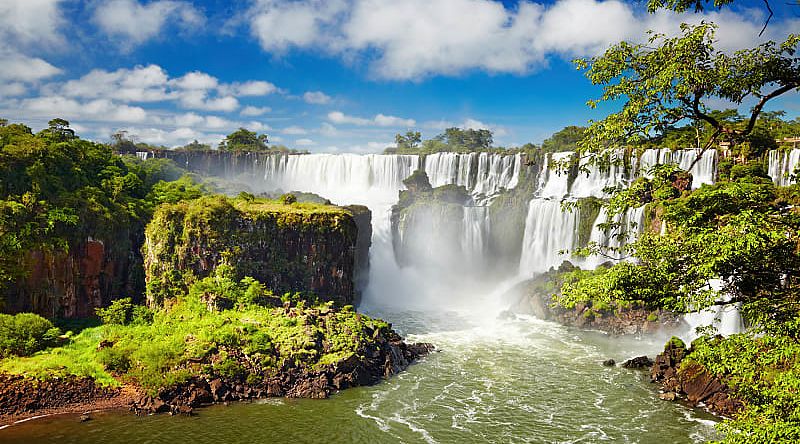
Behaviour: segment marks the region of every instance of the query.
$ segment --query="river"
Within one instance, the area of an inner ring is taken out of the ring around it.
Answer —
[[[365,308],[369,312],[393,321],[396,328],[412,340],[434,342],[439,350],[402,373],[376,386],[348,389],[326,400],[276,399],[199,409],[194,417],[173,417],[166,415],[138,417],[126,412],[94,413],[91,421],[81,423],[76,415],[50,417],[19,424],[0,431],[0,443],[60,444],[79,443],[314,443],[318,442],[425,443],[556,443],[602,442],[639,443],[658,442],[681,443],[702,442],[715,436],[713,417],[695,409],[658,399],[656,385],[649,383],[647,372],[602,366],[603,359],[623,360],[641,354],[653,354],[663,345],[663,338],[630,339],[574,330],[549,322],[522,317],[512,320],[483,319],[469,313],[445,312],[433,313],[389,311]]]

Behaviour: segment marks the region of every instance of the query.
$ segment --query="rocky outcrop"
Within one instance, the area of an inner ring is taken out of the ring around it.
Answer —
[[[157,305],[185,290],[189,284],[208,275],[221,264],[229,265],[239,279],[248,276],[262,282],[276,294],[300,291],[321,300],[331,300],[342,305],[354,303],[357,256],[363,257],[368,248],[363,237],[359,248],[359,234],[355,214],[364,224],[367,214],[362,208],[357,212],[338,207],[295,203],[287,204],[257,199],[230,199],[223,196],[209,196],[194,201],[162,206],[156,212],[146,231],[144,251],[148,304]]]
[[[672,338],[667,344],[663,352],[657,356],[651,370],[651,381],[660,384],[663,392],[661,398],[667,400],[684,399],[693,406],[701,406],[718,415],[731,417],[738,413],[743,407],[742,402],[732,396],[729,387],[718,377],[712,374],[703,366],[696,362],[684,359],[691,353],[691,349],[687,350],[683,342],[677,338]]]
[[[119,389],[100,387],[91,378],[81,378],[69,377],[40,380],[19,375],[0,374],[0,424],[6,424],[18,418],[23,418],[36,414],[40,415],[52,412],[67,411],[78,411],[106,406],[117,406],[127,404],[123,392]]]
[[[31,312],[50,318],[78,318],[92,316],[96,308],[106,306],[115,298],[130,296],[135,298],[143,293],[144,286],[141,255],[139,251],[143,240],[143,231],[123,229],[112,241],[90,238],[70,246],[69,251],[30,251],[21,267],[26,270],[26,275],[5,291],[3,311],[8,313]]]
[[[131,409],[138,414],[160,413],[191,414],[194,408],[212,404],[272,397],[285,397],[322,399],[337,391],[352,387],[375,384],[405,369],[415,360],[432,352],[433,346],[425,343],[408,345],[391,330],[387,335],[376,331],[377,338],[359,352],[340,362],[321,368],[286,368],[275,374],[261,374],[251,373],[232,376],[215,375],[195,377],[184,384],[163,390],[154,396],[144,395],[134,400]],[[244,369],[248,366],[247,358],[240,354],[230,353]]]
[[[676,330],[682,325],[681,319],[673,313],[661,309],[651,310],[637,304],[630,304],[630,306],[610,306],[594,304],[590,301],[576,304],[573,308],[566,308],[554,302],[554,298],[561,286],[561,275],[576,269],[570,263],[565,261],[558,270],[553,270],[521,283],[507,292],[504,298],[508,303],[511,311],[515,313],[535,316],[541,319],[554,321],[564,325],[585,329],[598,330],[619,335],[637,335]]]
[[[370,251],[372,236],[372,214],[368,207],[360,205],[352,205],[344,207],[352,216],[357,228],[357,235],[355,249],[355,270],[354,274],[355,296],[355,305],[359,304],[361,294],[367,286],[369,278],[370,258],[369,251]]]

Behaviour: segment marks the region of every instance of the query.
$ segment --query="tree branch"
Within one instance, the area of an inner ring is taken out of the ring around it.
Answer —
[[[773,12],[771,8],[768,0],[763,0],[766,7],[769,12],[769,15],[763,27],[758,36],[761,37],[766,29],[770,21],[773,16]]]

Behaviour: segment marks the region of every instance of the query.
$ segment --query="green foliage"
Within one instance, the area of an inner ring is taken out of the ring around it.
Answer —
[[[620,43],[611,47],[602,56],[575,61],[579,68],[588,68],[587,75],[594,85],[603,85],[603,93],[599,100],[589,100],[588,105],[594,108],[601,102],[623,100],[622,109],[597,122],[592,122],[581,143],[581,150],[598,152],[610,145],[636,144],[653,136],[668,133],[680,121],[703,122],[714,128],[705,146],[710,147],[721,138],[736,144],[747,142],[752,144],[758,137],[752,133],[758,116],[766,103],[775,97],[800,88],[800,59],[795,56],[799,36],[789,35],[783,43],[768,42],[751,49],[740,50],[731,55],[714,49],[715,24],[702,23],[698,25],[681,24],[682,34],[674,38],[652,33],[646,44]],[[744,123],[726,121],[725,116],[713,115],[707,106],[710,100],[721,99],[740,104],[748,96],[755,96],[760,99]],[[762,146],[749,148],[755,151],[764,150]]]
[[[133,324],[147,324],[153,321],[153,312],[146,307],[139,305],[133,303],[131,298],[115,299],[107,308],[100,308],[96,309],[96,313],[100,318],[104,324],[128,325]]]
[[[269,151],[268,142],[268,136],[265,134],[260,135],[244,128],[240,128],[229,135],[219,144],[219,150],[258,152],[265,151]]]
[[[60,330],[54,326],[50,321],[32,313],[22,313],[15,315],[0,314],[0,358],[6,358],[12,356],[29,356],[36,352],[44,349],[53,345],[60,334]]]
[[[25,374],[42,378],[69,375],[94,377],[100,384],[116,386],[120,381],[135,383],[153,393],[163,388],[187,381],[190,377],[211,372],[228,377],[256,380],[275,373],[285,366],[320,368],[351,356],[361,354],[366,346],[375,340],[376,330],[388,335],[388,324],[354,312],[350,306],[337,311],[330,303],[307,307],[302,304],[290,307],[268,307],[249,302],[256,294],[269,293],[261,283],[248,277],[237,283],[230,280],[229,271],[217,270],[214,275],[199,282],[190,293],[181,295],[169,306],[155,311],[151,323],[108,323],[98,327],[86,328],[68,344],[28,358],[17,358],[0,361],[0,371]],[[239,302],[230,308],[209,311],[202,294],[209,291],[235,298]]]
[[[698,363],[714,374],[722,378],[731,389],[734,396],[744,402],[745,410],[732,420],[721,423],[719,427],[726,435],[722,442],[726,444],[786,442],[797,442],[800,437],[800,354],[800,345],[795,339],[780,335],[737,334],[723,339],[719,337],[702,337],[694,341],[690,350],[682,365]]]
[[[567,126],[552,135],[543,141],[541,148],[542,152],[552,152],[575,151],[578,147],[577,143],[583,139],[586,128],[578,126]]]
[[[317,270],[310,259],[306,260],[296,250],[301,247],[288,239],[319,240],[319,244],[352,246],[358,233],[352,215],[345,209],[336,206],[299,202],[289,205],[279,201],[251,197],[232,199],[222,196],[206,196],[195,200],[163,205],[156,210],[152,220],[146,228],[145,263],[148,304],[159,305],[183,292],[196,281],[209,276],[212,268],[224,263],[233,268],[236,282],[249,275],[270,283],[271,288],[278,292],[312,288],[312,277]],[[203,257],[198,257],[197,251],[209,252]],[[320,250],[319,254],[331,254]]]
[[[421,133],[417,131],[408,131],[404,134],[406,135],[398,134],[395,137],[395,141],[398,149],[414,149],[418,147],[421,141]]]
[[[179,193],[167,190],[172,186],[163,182],[177,179],[182,173],[172,162],[161,159],[143,161],[131,156],[118,156],[109,147],[77,138],[63,119],[53,119],[48,128],[35,135],[25,125],[13,124],[0,127],[0,204],[0,289],[4,289],[27,274],[25,259],[31,252],[65,253],[90,237],[103,241],[117,251],[130,251],[131,233],[151,216],[154,206],[162,202],[185,198]]]

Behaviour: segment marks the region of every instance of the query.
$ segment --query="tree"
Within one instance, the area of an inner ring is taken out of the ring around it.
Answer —
[[[269,150],[268,143],[268,137],[265,133],[260,135],[255,132],[250,131],[244,128],[240,128],[229,135],[219,144],[219,149],[231,151],[265,151]]]
[[[62,142],[74,139],[76,137],[74,129],[69,128],[69,122],[60,118],[49,120],[48,124],[48,128],[42,130],[39,134],[41,136],[57,142]]]
[[[188,144],[183,147],[182,148],[187,151],[206,151],[211,150],[211,146],[207,144],[201,143],[195,139],[194,141]]]
[[[577,126],[567,126],[546,139],[542,144],[542,150],[546,152],[575,151],[577,148],[577,143],[582,140],[586,129],[585,127]]]
[[[594,85],[603,85],[603,95],[597,100],[587,102],[594,109],[600,102],[624,100],[621,110],[591,124],[580,144],[581,152],[603,152],[608,146],[634,144],[653,136],[662,134],[677,123],[684,121],[701,121],[711,126],[712,132],[703,148],[705,151],[724,139],[733,145],[746,141],[754,128],[760,113],[767,102],[783,94],[800,89],[800,59],[795,54],[800,37],[790,34],[783,43],[768,42],[751,49],[740,50],[730,55],[713,48],[716,25],[704,22],[697,26],[681,24],[681,35],[674,37],[651,33],[647,44],[634,44],[623,42],[613,46],[600,56],[576,61],[579,68],[588,69],[587,75]],[[720,99],[739,105],[752,96],[757,102],[743,123],[733,123],[710,112],[709,102]]]
[[[471,150],[489,149],[493,142],[493,135],[491,131],[487,129],[463,129],[455,127],[451,127],[446,129],[442,136],[446,144],[456,148]]]
[[[395,137],[395,141],[398,148],[413,149],[418,147],[421,142],[421,133],[417,131],[408,131],[403,135],[398,133]]]

